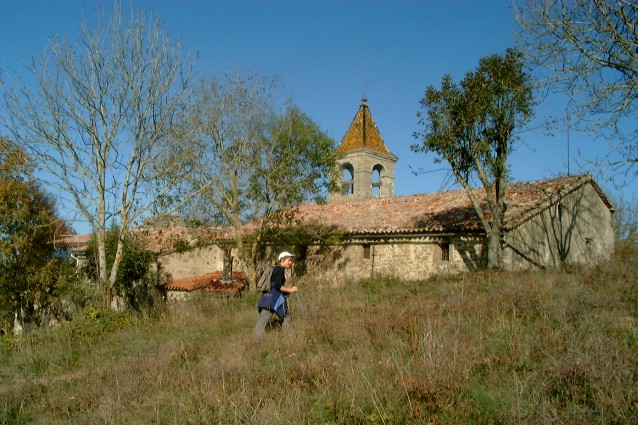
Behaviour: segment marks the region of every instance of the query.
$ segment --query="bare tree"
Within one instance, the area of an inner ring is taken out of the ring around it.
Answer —
[[[179,161],[180,147],[178,136],[172,132],[176,119],[188,100],[187,84],[193,61],[183,55],[180,43],[173,43],[162,29],[158,17],[147,17],[137,9],[132,9],[127,20],[119,3],[110,18],[105,20],[102,12],[95,28],[83,21],[77,43],[55,37],[44,50],[39,61],[34,61],[29,68],[36,83],[31,85],[22,82],[2,85],[3,104],[2,123],[31,156],[41,170],[41,175],[69,197],[77,211],[89,222],[97,240],[98,262],[100,280],[111,300],[119,268],[126,233],[159,205],[166,204],[172,182],[179,180],[185,171]],[[106,259],[105,233],[112,223],[120,228],[119,242],[114,262],[109,269]]]
[[[520,26],[516,44],[530,62],[542,75],[541,80],[552,90],[559,90],[567,94],[576,105],[570,113],[577,118],[579,128],[607,138],[610,142],[610,151],[604,157],[593,159],[595,165],[610,170],[616,179],[623,185],[635,179],[638,172],[638,130],[635,126],[635,113],[638,106],[638,4],[632,0],[520,0],[515,9],[515,17]]]
[[[185,180],[187,191],[200,193],[195,204],[190,203],[187,216],[195,218],[200,222],[212,220],[217,224],[230,225],[235,231],[234,242],[248,270],[255,265],[254,254],[260,238],[254,239],[249,247],[244,250],[244,224],[251,221],[266,226],[280,219],[282,212],[306,200],[321,200],[330,182],[330,174],[335,163],[334,143],[300,110],[281,98],[281,92],[275,79],[233,71],[223,77],[202,81],[192,106],[182,121],[189,126],[184,132],[190,135],[189,151],[193,156],[191,171]]]

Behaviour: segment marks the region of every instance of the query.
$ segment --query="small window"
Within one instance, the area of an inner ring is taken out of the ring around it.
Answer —
[[[380,166],[375,166],[372,172],[372,195],[377,198],[380,194],[381,182],[381,171],[379,167]]]
[[[363,247],[363,259],[370,259],[371,257],[371,245],[369,244],[364,244]]]
[[[354,192],[354,170],[350,164],[345,164],[342,170],[342,195],[352,195]]]
[[[441,252],[441,261],[449,261],[450,258],[449,243],[442,243],[440,244]]]

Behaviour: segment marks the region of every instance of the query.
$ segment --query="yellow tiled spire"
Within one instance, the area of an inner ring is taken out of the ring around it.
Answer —
[[[366,149],[388,155],[393,156],[386,147],[367,105],[367,99],[363,98],[359,109],[349,128],[336,151],[345,152],[349,152],[362,149]]]

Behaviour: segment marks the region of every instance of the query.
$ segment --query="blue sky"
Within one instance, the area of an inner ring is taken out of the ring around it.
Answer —
[[[439,86],[443,75],[449,73],[458,82],[467,71],[475,70],[480,58],[513,47],[513,33],[516,29],[509,0],[270,0],[266,1],[172,0],[133,0],[136,6],[159,14],[164,28],[174,37],[181,37],[186,51],[199,52],[198,73],[208,74],[239,66],[243,71],[279,77],[293,101],[339,144],[365,95],[387,148],[398,157],[395,179],[395,194],[429,193],[444,188],[445,172],[439,171],[414,176],[413,169],[436,170],[442,166],[433,163],[433,156],[413,153],[409,146],[416,142],[412,135],[418,129],[416,113],[427,85]],[[23,66],[45,46],[49,35],[74,37],[83,16],[94,20],[99,2],[88,0],[0,0],[0,68],[11,73],[24,73]],[[512,178],[516,181],[536,180],[568,173],[567,131],[559,131],[552,138],[539,131],[527,132],[511,158]],[[576,157],[579,151],[590,158],[605,151],[605,144],[572,132],[569,136],[570,172],[577,173]],[[563,114],[565,103],[553,97],[535,109],[538,120],[549,114]],[[634,182],[621,193],[627,201],[636,197],[638,182]],[[598,179],[604,190],[613,197],[621,194],[603,177]]]

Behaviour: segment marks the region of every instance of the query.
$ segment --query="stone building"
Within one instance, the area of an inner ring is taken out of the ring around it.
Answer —
[[[308,266],[314,276],[321,274],[352,277],[393,276],[409,280],[425,279],[435,274],[475,270],[485,265],[486,247],[485,232],[464,189],[426,194],[334,202],[322,205],[308,204],[300,206],[298,213],[302,222],[315,223],[341,230],[348,237],[342,245],[334,248],[329,255],[314,256],[312,246],[301,249],[314,264]],[[511,270],[554,267],[565,264],[588,265],[609,257],[613,251],[614,235],[611,226],[612,206],[593,179],[589,175],[560,177],[548,180],[510,184],[506,191],[507,205],[503,243],[503,268]],[[485,192],[479,188],[474,194],[481,200],[485,201]]]
[[[344,154],[339,165],[343,177],[341,193],[331,195],[327,204],[306,204],[298,206],[297,217],[300,222],[339,230],[344,236],[342,243],[322,250],[317,246],[284,247],[298,254],[297,266],[307,274],[331,282],[347,277],[355,279],[376,276],[391,276],[411,280],[425,279],[435,274],[474,270],[485,264],[486,239],[484,230],[465,191],[461,190],[403,196],[394,196],[394,168],[397,158],[386,147],[364,98],[354,119],[337,149]],[[590,175],[558,177],[554,179],[509,184],[506,193],[507,208],[503,241],[503,268],[512,270],[552,267],[568,264],[590,265],[611,255],[615,241],[610,219],[615,209]],[[162,250],[159,260],[160,268],[178,280],[223,269],[224,253],[214,242],[183,253]],[[485,203],[485,192],[477,188],[475,195]],[[227,242],[221,233],[214,238],[218,243]],[[242,271],[242,264],[235,263],[232,271]]]

